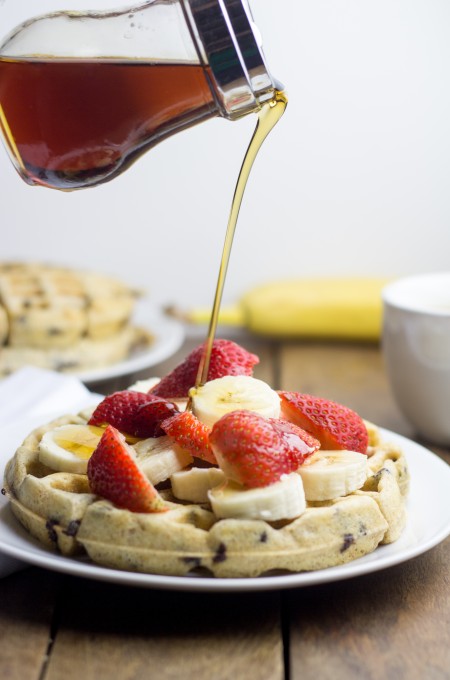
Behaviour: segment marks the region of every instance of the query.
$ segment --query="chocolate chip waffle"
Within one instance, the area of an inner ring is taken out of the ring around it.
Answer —
[[[321,569],[343,564],[374,551],[380,544],[394,542],[400,535],[406,522],[405,499],[408,491],[409,477],[406,460],[401,450],[395,445],[381,441],[377,428],[369,423],[369,475],[363,487],[351,494],[332,501],[309,503],[305,512],[295,520],[271,522],[245,519],[217,519],[208,504],[194,504],[177,501],[166,483],[159,491],[170,507],[166,513],[136,513],[118,508],[111,503],[90,493],[86,475],[55,472],[39,461],[39,443],[45,432],[65,423],[87,423],[85,414],[62,418],[36,430],[27,437],[7,466],[5,476],[5,488],[10,499],[12,511],[24,527],[41,542],[67,556],[87,553],[94,562],[104,566],[131,571],[172,575],[184,575],[197,572],[218,577],[252,577],[280,571],[297,572]]]
[[[107,365],[126,358],[135,348],[148,346],[153,340],[146,331],[132,327],[130,321],[137,297],[136,292],[114,278],[89,272],[81,272],[46,264],[4,263],[0,265],[0,375],[6,375],[26,364],[30,364],[59,371],[80,371]]]

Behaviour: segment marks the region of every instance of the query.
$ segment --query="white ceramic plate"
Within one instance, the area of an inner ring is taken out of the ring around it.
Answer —
[[[405,531],[396,543],[380,547],[373,553],[343,566],[312,572],[245,579],[220,579],[198,576],[177,577],[135,573],[104,568],[91,563],[84,559],[67,558],[50,552],[27,534],[12,514],[5,497],[0,496],[0,550],[9,556],[31,564],[57,571],[94,579],[135,586],[164,589],[192,591],[244,591],[271,590],[307,586],[345,579],[383,569],[401,563],[429,550],[450,535],[450,466],[425,448],[399,435],[383,430],[385,440],[400,443],[407,456],[411,474],[411,488],[408,504],[408,521]],[[31,428],[25,422],[19,427],[10,427],[2,432],[0,451],[0,470]]]
[[[132,374],[153,366],[172,356],[181,346],[185,335],[183,325],[178,321],[168,317],[161,311],[147,300],[143,299],[137,302],[135,312],[133,316],[133,324],[144,328],[154,336],[154,341],[148,349],[137,353],[123,361],[107,367],[76,373],[76,377],[86,384],[90,384]]]

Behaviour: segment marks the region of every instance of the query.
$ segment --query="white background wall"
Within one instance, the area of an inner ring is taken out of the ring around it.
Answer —
[[[253,13],[263,36],[267,61],[273,74],[286,85],[290,101],[286,114],[263,147],[251,177],[241,213],[224,299],[231,302],[250,286],[275,278],[332,275],[393,275],[448,269],[450,248],[450,0],[252,0]],[[173,137],[149,152],[117,180],[97,188],[68,194],[27,186],[14,171],[6,154],[0,147],[0,257],[47,260],[111,272],[148,289],[156,303],[174,303],[187,307],[211,302],[232,193],[241,161],[255,122],[252,116],[237,123],[216,119]]]

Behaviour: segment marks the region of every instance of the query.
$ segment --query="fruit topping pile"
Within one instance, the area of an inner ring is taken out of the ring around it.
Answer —
[[[40,459],[52,469],[87,474],[91,491],[119,507],[135,512],[163,513],[171,507],[171,498],[158,487],[163,481],[166,492],[169,480],[171,497],[183,502],[209,504],[217,518],[254,518],[272,521],[293,519],[301,515],[309,503],[325,502],[350,494],[363,486],[367,476],[368,433],[363,419],[349,408],[327,400],[298,392],[275,391],[266,383],[253,377],[253,369],[260,359],[232,341],[217,339],[213,345],[207,383],[194,387],[204,345],[199,346],[169,374],[158,381],[141,382],[137,386],[106,396],[95,409],[86,425],[65,425],[47,433],[40,443]]]

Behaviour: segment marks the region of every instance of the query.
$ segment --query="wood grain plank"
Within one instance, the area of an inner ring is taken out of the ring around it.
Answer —
[[[335,680],[358,678],[380,679],[444,680],[450,678],[450,661],[448,641],[448,629],[450,617],[449,580],[450,538],[430,552],[405,564],[376,574],[292,593],[289,598],[292,680],[316,678]],[[283,388],[309,392],[346,404],[379,425],[413,438],[414,432],[401,415],[391,395],[380,350],[376,345],[359,345],[303,343],[283,345],[280,352],[280,375]],[[449,461],[449,452],[421,442]]]
[[[9,680],[39,680],[46,656],[51,634],[51,624],[60,580],[57,575],[36,569],[29,568],[0,580],[0,677]]]
[[[450,585],[448,565],[450,558],[450,539],[428,553],[409,562],[376,574],[305,590],[293,591],[288,598],[291,621],[291,680],[350,680],[354,679],[387,680],[447,680],[450,676],[450,649],[448,636],[450,615]]]
[[[284,678],[283,655],[279,609],[279,598],[277,594],[252,595],[179,593],[122,588],[114,585],[69,579],[64,599],[64,611],[53,648],[45,680],[111,680],[139,680],[157,676],[159,680],[179,678],[201,680],[225,680],[239,678],[266,680],[280,680]]]

